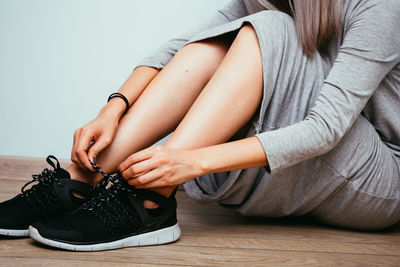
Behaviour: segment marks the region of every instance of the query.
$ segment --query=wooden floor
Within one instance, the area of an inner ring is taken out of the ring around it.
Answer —
[[[178,210],[178,219],[183,232],[180,240],[173,244],[148,247],[128,248],[102,252],[70,252],[46,248],[27,238],[0,238],[0,266],[119,266],[123,265],[142,266],[168,265],[177,266],[329,266],[400,266],[400,224],[384,232],[357,232],[327,227],[303,218],[280,219],[250,218],[239,216],[214,204],[203,205],[195,202],[187,197],[181,190],[177,196],[179,205]],[[31,174],[40,173],[46,165],[45,160],[41,159],[0,156],[0,201],[7,200],[20,191],[21,186],[30,179]],[[69,162],[63,160],[63,167]]]

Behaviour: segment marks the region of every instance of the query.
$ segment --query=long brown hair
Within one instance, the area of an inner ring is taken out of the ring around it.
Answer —
[[[298,36],[304,52],[308,56],[312,56],[316,50],[323,47],[334,37],[339,35],[342,25],[342,0],[269,0],[269,2],[279,10],[284,12],[294,17]]]

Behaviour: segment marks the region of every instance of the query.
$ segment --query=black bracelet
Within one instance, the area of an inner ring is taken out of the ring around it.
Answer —
[[[129,102],[125,96],[123,94],[116,92],[117,93],[112,93],[108,98],[107,104],[112,98],[113,98],[117,97],[123,99],[123,101],[124,101],[126,105],[126,109],[124,113],[125,115],[128,111],[130,106],[129,107]]]

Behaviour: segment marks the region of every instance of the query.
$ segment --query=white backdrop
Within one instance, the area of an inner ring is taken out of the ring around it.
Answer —
[[[117,90],[129,75],[140,59],[157,48],[169,39],[177,36],[201,22],[230,0],[67,0],[0,0],[0,151],[0,155],[34,156],[41,157],[53,154],[60,158],[69,158],[73,131],[94,118],[100,108],[104,105],[109,94]]]

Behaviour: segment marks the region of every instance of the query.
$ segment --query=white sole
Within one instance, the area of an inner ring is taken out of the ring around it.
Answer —
[[[6,229],[0,229],[0,235],[7,236],[22,237],[29,236],[29,231],[28,229],[24,230],[20,230]]]
[[[96,251],[116,249],[120,248],[129,247],[142,246],[155,245],[159,245],[174,242],[179,238],[181,234],[181,230],[178,224],[174,224],[176,225],[170,227],[151,232],[129,237],[123,239],[105,243],[94,244],[88,245],[79,245],[71,244],[44,238],[40,234],[37,229],[31,226],[29,228],[29,234],[31,238],[40,243],[50,246],[67,250],[76,251]]]

